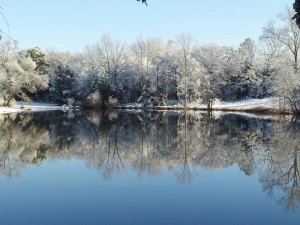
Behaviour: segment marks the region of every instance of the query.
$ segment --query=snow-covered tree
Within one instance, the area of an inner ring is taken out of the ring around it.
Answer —
[[[197,47],[193,53],[193,55],[198,62],[205,68],[206,72],[202,77],[201,87],[202,95],[201,93],[202,98],[209,108],[212,106],[212,102],[215,97],[221,99],[225,96],[223,92],[225,88],[226,84],[226,78],[224,70],[226,65],[228,61],[228,49],[214,44],[202,46]]]
[[[174,43],[175,42],[169,41],[164,50],[155,61],[156,69],[156,91],[157,91],[156,95],[158,99],[163,100],[163,103],[164,102],[169,99],[176,99],[177,97],[177,78],[176,80],[178,65],[177,49]]]
[[[288,53],[285,58],[286,63],[287,63],[294,68],[296,73],[298,69],[299,60],[300,38],[300,31],[297,25],[293,19],[295,12],[288,6],[283,13],[279,15],[279,25],[276,25],[275,22],[271,22],[263,28],[263,33],[261,38],[280,44],[277,51],[285,51]]]
[[[51,96],[51,100],[57,102],[63,103],[67,103],[68,99],[74,97],[73,88],[74,87],[75,75],[73,71],[71,70],[69,66],[61,65],[60,65],[56,68],[55,73],[56,77],[54,83],[52,87]]]
[[[240,73],[238,77],[237,90],[236,88],[237,94],[236,92],[238,100],[239,99],[252,97],[252,98],[257,96],[257,88],[259,84],[259,80],[256,73],[255,64],[255,44],[253,40],[249,38],[247,38],[241,45],[239,50],[240,58]]]
[[[48,66],[49,68],[49,63],[47,62],[45,53],[43,53],[39,47],[35,47],[35,48],[28,49],[26,52],[27,56],[29,56],[36,64],[36,71],[40,74],[46,74],[47,72]]]
[[[184,106],[186,109],[188,97],[188,87],[190,83],[193,87],[195,83],[191,83],[188,81],[191,81],[190,77],[197,67],[196,62],[192,57],[191,55],[193,48],[193,43],[194,41],[190,33],[182,33],[176,36],[176,42],[178,49],[178,64],[179,66],[177,70],[178,90],[179,96],[184,98]]]
[[[0,91],[2,95],[6,97],[8,101],[17,98],[23,100],[29,100],[33,93],[35,93],[40,90],[47,88],[48,84],[48,80],[46,76],[38,73],[37,69],[37,64],[24,52],[18,52],[16,47],[14,43],[9,41],[0,43]]]
[[[77,55],[66,52],[59,53],[57,52],[51,51],[46,54],[47,62],[49,63],[48,74],[50,82],[49,83],[49,99],[53,102],[63,103],[67,103],[68,98],[75,98],[75,92],[74,90],[76,82],[75,81],[77,77],[80,70],[80,64],[77,58]]]
[[[294,12],[291,8],[287,7],[283,13],[279,15],[279,25],[275,24],[275,22],[270,23],[263,29],[263,33],[261,37],[265,44],[265,50],[268,62],[272,66],[270,66],[275,74],[275,91],[278,95],[287,99],[289,104],[293,111],[298,112],[300,111],[300,89],[299,87],[300,81],[298,68],[299,64],[300,36],[300,31],[295,21],[293,20]]]
[[[275,94],[275,82],[280,69],[282,66],[282,64],[285,60],[287,52],[282,46],[281,42],[277,39],[270,38],[266,35],[262,35],[259,39],[258,56],[258,73],[261,80],[261,88],[259,93],[259,97],[268,97]]]
[[[253,97],[257,97],[257,93],[260,83],[257,74],[255,66],[255,46],[254,41],[249,38],[247,38],[240,46],[238,49],[231,49],[229,55],[227,63],[224,69],[227,85],[226,83],[227,89],[224,95],[225,99],[232,100],[237,100],[249,98]]]
[[[117,40],[113,40],[109,35],[103,35],[101,38],[99,43],[97,47],[98,51],[99,56],[100,55],[102,63],[103,63],[103,67],[105,70],[105,82],[113,91],[117,93],[122,90],[122,84],[119,82],[117,82],[121,79],[120,75],[124,74],[126,70],[127,50],[127,48],[125,44]],[[106,98],[106,96],[102,97]]]
[[[135,70],[136,78],[140,81],[136,84],[138,84],[138,88],[140,89],[140,95],[139,99],[145,104],[146,104],[150,97],[150,70],[151,64],[150,66],[149,45],[149,40],[143,40],[141,37],[136,40],[136,42],[132,45],[131,50],[133,57],[133,63],[132,65]]]
[[[105,71],[101,62],[99,54],[97,54],[96,48],[92,47],[87,47],[85,53],[78,55],[76,59],[77,63],[77,67],[72,69],[77,75],[73,84],[74,85],[73,90],[77,103],[83,106],[86,105],[91,106],[91,96],[93,100],[93,105],[102,105],[102,97],[96,98],[100,101],[96,104],[95,100],[95,96],[100,96],[99,90],[101,83],[103,83],[105,75]]]
[[[154,96],[158,97],[157,92],[159,84],[158,79],[159,74],[158,67],[159,58],[164,54],[165,48],[164,43],[159,39],[150,39],[145,40],[140,37],[135,42],[131,47],[131,56],[132,54],[131,60],[132,64],[131,65],[136,83],[137,84],[136,91],[139,96],[139,101],[143,102],[146,106],[148,104],[151,97],[154,98]]]

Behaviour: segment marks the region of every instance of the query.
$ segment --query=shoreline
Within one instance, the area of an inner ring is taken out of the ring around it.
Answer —
[[[59,110],[63,110],[67,109],[63,106],[61,106],[54,104],[46,103],[28,102],[17,102],[17,104],[15,106],[11,107],[4,106],[0,106],[0,114],[12,113],[29,112],[39,112],[46,111]]]
[[[185,107],[181,104],[168,105],[164,106],[153,106],[145,107],[141,104],[133,103],[121,105],[117,107],[118,109],[133,110],[143,110],[166,111],[194,111],[217,112],[233,112],[246,113],[266,115],[289,115],[296,114],[292,112],[292,111],[285,107],[280,107],[280,98],[276,97],[271,98],[257,99],[252,99],[233,102],[221,102],[213,103],[212,108],[208,109],[206,105],[194,103],[190,103]]]
[[[252,99],[240,101],[232,102],[222,102],[214,103],[209,110],[205,104],[190,103],[185,107],[182,105],[177,103],[177,104],[162,106],[153,106],[145,107],[141,104],[137,103],[133,103],[125,104],[114,107],[114,109],[127,110],[151,110],[159,112],[162,111],[194,111],[213,112],[236,113],[243,113],[261,115],[291,115],[295,114],[292,111],[285,108],[279,108],[280,99],[275,97],[271,98],[259,99]],[[29,102],[17,102],[15,106],[12,107],[0,106],[0,114],[7,113],[31,112],[59,110],[65,111],[70,108],[54,104],[47,103]]]

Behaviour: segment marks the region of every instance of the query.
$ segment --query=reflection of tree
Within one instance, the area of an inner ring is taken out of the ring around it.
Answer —
[[[184,152],[183,161],[181,165],[180,166],[179,172],[177,174],[177,179],[179,183],[186,184],[190,184],[193,180],[194,177],[191,171],[189,162],[188,161],[188,156],[186,148],[185,147]]]
[[[6,128],[15,136],[14,140],[25,140],[12,147],[3,149],[12,149],[8,152],[21,151],[16,155],[26,163],[41,163],[44,158],[69,158],[74,157],[86,160],[90,166],[99,168],[108,179],[115,173],[119,173],[125,170],[129,164],[140,174],[159,174],[164,167],[172,169],[182,165],[183,175],[191,171],[187,166],[196,165],[212,168],[222,167],[231,165],[229,150],[234,143],[225,143],[229,136],[224,139],[224,133],[228,133],[227,129],[222,130],[218,129],[219,123],[198,113],[166,113],[162,114],[152,113],[145,113],[141,115],[129,114],[120,114],[117,120],[97,119],[97,115],[93,113],[93,120],[79,113],[73,117],[57,112],[42,116],[38,114],[25,115],[22,120],[17,118],[5,121],[10,124],[11,128]],[[6,141],[11,139],[6,137]]]
[[[115,173],[119,173],[123,171],[125,167],[122,154],[120,152],[118,145],[118,138],[116,126],[115,125],[110,128],[110,129],[108,133],[108,138],[107,149],[106,158],[100,168],[102,167],[103,175],[104,179],[110,179]]]
[[[6,126],[5,126],[7,129],[7,136],[5,137],[2,136],[2,138],[5,138],[3,151],[1,151],[0,167],[1,171],[3,171],[9,177],[14,175],[14,173],[18,173],[19,172],[15,169],[14,164],[12,160],[10,160],[10,153],[12,149],[13,133],[11,129],[11,125],[9,124]]]
[[[139,179],[143,179],[143,177],[154,174],[159,173],[158,171],[161,167],[160,163],[163,149],[160,137],[162,135],[161,130],[161,125],[158,121],[157,117],[146,113],[142,113],[144,114],[138,117],[139,124],[137,125],[137,129],[135,134],[137,134],[136,139],[137,143],[136,144],[135,150],[133,149],[136,153],[133,160],[132,165],[133,169],[137,171],[137,175]]]
[[[288,210],[292,209],[294,210],[300,207],[300,199],[299,168],[298,164],[299,158],[299,146],[300,142],[299,138],[300,130],[299,122],[295,117],[291,122],[284,126],[282,126],[277,129],[276,136],[269,147],[266,156],[265,160],[266,164],[262,172],[261,182],[262,181],[264,185],[264,190],[271,195],[273,195],[274,189],[278,188],[281,189],[284,194],[284,196],[280,198],[279,202],[284,205]]]
[[[177,182],[184,183],[190,183],[194,180],[193,168],[198,167],[211,170],[237,165],[246,175],[252,175],[258,167],[265,192],[272,194],[275,189],[280,189],[285,195],[278,201],[289,209],[297,208],[300,202],[299,173],[298,163],[299,153],[299,121],[295,119],[291,122],[283,121],[262,120],[244,116],[226,115],[216,118],[210,114],[202,114],[198,112],[171,112],[157,113],[153,112],[133,113],[120,113],[112,119],[107,113],[100,113],[76,112],[72,116],[58,112],[49,112],[19,115],[0,115],[0,173],[10,176],[17,175],[22,168],[29,164],[41,164],[46,159],[75,159],[84,160],[88,166],[98,169],[104,178],[108,179],[129,169],[133,169],[139,178],[159,174],[166,169],[176,171]]]
[[[56,126],[51,129],[52,133],[53,136],[56,141],[55,145],[57,146],[59,150],[64,151],[65,151],[71,147],[71,143],[74,141],[76,134],[74,133],[75,129],[74,126],[77,124],[75,123],[74,125],[73,119],[73,118],[68,116],[68,114],[64,114],[59,118],[60,120],[60,122],[56,124]]]
[[[190,169],[189,158],[188,150],[189,152],[189,150],[193,151],[193,149],[188,148],[188,144],[191,144],[191,140],[190,137],[191,137],[190,133],[188,134],[188,116],[186,110],[184,114],[183,131],[183,139],[181,142],[181,152],[183,152],[183,156],[179,171],[177,175],[177,179],[180,183],[184,183],[188,184],[192,182],[193,178],[193,175]],[[179,123],[179,125],[181,124],[183,123]]]
[[[37,129],[37,127],[32,125],[31,120],[32,119],[31,115],[26,116],[14,114],[8,115],[2,115],[3,119],[0,128],[0,133],[1,137],[0,144],[0,152],[1,156],[0,161],[0,168],[3,173],[8,176],[12,176],[19,173],[18,172],[24,163],[34,163],[40,157],[39,153],[40,153],[43,147],[46,148],[48,137],[48,132],[44,130]]]

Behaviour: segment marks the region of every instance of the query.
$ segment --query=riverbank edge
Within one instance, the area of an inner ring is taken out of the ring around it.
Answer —
[[[67,107],[54,104],[46,103],[29,102],[23,103],[25,102],[17,102],[17,103],[15,106],[11,107],[4,106],[0,106],[0,114],[11,113],[30,112],[50,111],[57,110],[61,110],[63,111],[67,109],[65,108]]]
[[[296,114],[289,110],[284,107],[280,109],[279,98],[267,98],[265,99],[251,99],[242,101],[232,102],[220,102],[217,104],[213,104],[211,109],[208,109],[206,105],[200,104],[189,104],[185,107],[182,105],[151,106],[146,107],[141,104],[137,103],[133,103],[115,106],[113,109],[134,110],[169,111],[193,111],[216,112],[229,112],[258,114],[269,115],[291,115]],[[0,113],[8,113],[31,112],[43,111],[60,110],[64,111],[69,109],[67,107],[54,104],[47,103],[27,102],[17,102],[16,106],[10,107],[0,106]]]

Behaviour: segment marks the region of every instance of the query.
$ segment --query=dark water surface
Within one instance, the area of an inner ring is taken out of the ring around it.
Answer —
[[[39,224],[129,224],[201,224],[210,225],[229,224],[255,225],[266,224],[291,225],[300,223],[300,121],[295,118],[256,118],[240,115],[209,115],[196,112],[187,114],[171,112],[164,113],[102,112],[79,112],[73,113],[51,112],[41,113],[0,115],[0,224],[26,224],[30,225]]]

